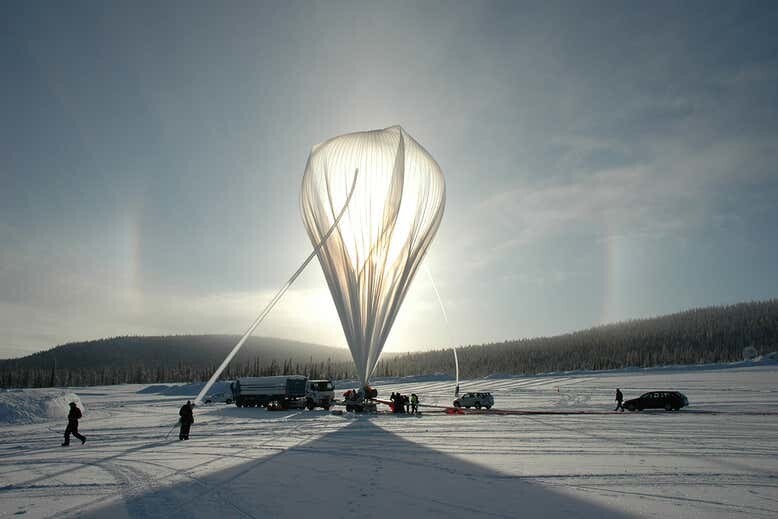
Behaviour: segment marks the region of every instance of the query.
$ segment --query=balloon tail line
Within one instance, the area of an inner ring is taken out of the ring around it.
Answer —
[[[424,267],[429,279],[435,294],[445,321],[448,326],[450,320],[448,319],[446,310],[439,292],[437,288],[433,278],[430,269],[425,262]]]
[[[434,281],[430,269],[425,262],[424,266],[430,282],[437,298],[440,308],[447,326],[448,327],[450,323],[442,299]],[[459,365],[457,352],[455,347],[451,347],[454,355],[456,379],[455,393],[454,396],[458,398],[460,389],[459,376]]]
[[[167,433],[164,437],[164,439],[167,439],[170,435],[176,426],[180,425],[180,420],[179,420],[171,426]]]
[[[350,192],[340,212],[330,228],[317,245],[309,255],[276,294],[257,317],[201,390],[195,399],[195,405],[200,405],[204,397],[225,369],[257,327],[266,317],[319,251],[326,242],[329,237],[337,227],[349,204],[355,189],[359,169],[356,169],[354,175]]]
[[[456,383],[454,396],[458,398],[460,390],[459,373],[459,366],[457,352],[455,347],[451,347],[454,354],[455,365],[456,371]]]

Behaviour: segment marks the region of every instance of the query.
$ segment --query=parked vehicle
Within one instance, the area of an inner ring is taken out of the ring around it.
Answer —
[[[641,411],[645,409],[664,409],[667,411],[679,410],[681,408],[689,405],[687,397],[681,393],[676,391],[655,391],[644,394],[638,398],[625,401],[623,407],[630,411]]]
[[[306,402],[307,388],[307,377],[300,375],[291,375],[289,376],[252,377],[239,378],[230,385],[233,396],[233,400],[238,407],[266,407],[270,409],[277,409],[302,408]]]
[[[474,407],[479,410],[482,406],[489,410],[494,404],[494,399],[490,392],[468,392],[470,393],[465,393],[452,402],[455,407],[463,407],[467,408]]]
[[[321,407],[328,411],[334,399],[334,387],[331,380],[307,380],[306,406],[310,411],[317,407]]]

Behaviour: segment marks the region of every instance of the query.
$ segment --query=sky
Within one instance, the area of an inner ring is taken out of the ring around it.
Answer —
[[[299,215],[299,189],[310,147],[338,134],[400,125],[430,152],[445,173],[447,193],[446,213],[425,260],[450,318],[445,322],[428,276],[420,269],[389,337],[385,351],[409,351],[558,334],[620,320],[648,317],[696,307],[778,297],[778,6],[775,2],[364,2],[54,2],[10,0],[0,4],[0,355],[15,358],[65,342],[121,335],[241,333],[312,249]],[[315,260],[255,334],[345,347],[345,338],[320,268]]]

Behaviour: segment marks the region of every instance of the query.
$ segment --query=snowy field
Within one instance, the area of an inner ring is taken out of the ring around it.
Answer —
[[[684,391],[692,405],[682,411],[611,414],[447,415],[428,407],[422,417],[381,414],[371,416],[333,415],[322,410],[275,412],[217,404],[196,409],[191,441],[178,442],[177,431],[165,438],[185,397],[137,386],[68,389],[79,396],[86,409],[80,428],[89,441],[60,448],[66,420],[54,416],[40,423],[1,424],[3,437],[0,447],[0,517],[250,517],[365,517],[370,518],[451,517],[588,517],[778,517],[778,365],[713,370],[678,369],[637,372],[586,373],[463,381],[462,391],[492,391],[497,409],[612,411],[615,387],[620,387],[628,400],[654,388]],[[453,382],[430,379],[378,382],[379,396],[386,398],[393,391],[418,394],[424,404],[449,405]]]

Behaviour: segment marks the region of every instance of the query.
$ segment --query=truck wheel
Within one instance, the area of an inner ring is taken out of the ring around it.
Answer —
[[[481,404],[480,402],[476,402],[474,406],[475,406],[476,409],[481,409]]]
[[[330,405],[324,405],[323,408],[324,410],[328,410],[330,409]]]
[[[306,408],[310,411],[314,410],[316,406],[312,400],[308,400],[306,403]]]

